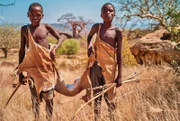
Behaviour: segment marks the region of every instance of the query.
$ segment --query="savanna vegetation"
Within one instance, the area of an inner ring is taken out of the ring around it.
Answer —
[[[180,80],[179,73],[169,65],[165,63],[161,65],[154,65],[147,67],[138,65],[135,60],[129,49],[130,45],[129,41],[130,39],[142,36],[158,28],[163,27],[169,31],[172,41],[179,42],[179,29],[177,29],[180,10],[178,4],[179,0],[113,0],[115,5],[117,6],[117,22],[125,24],[132,19],[137,20],[128,31],[135,34],[129,34],[124,31],[123,44],[123,81],[130,77],[130,75],[135,74],[131,79],[139,80],[139,83],[135,82],[124,84],[119,88],[117,90],[117,108],[115,114],[116,121],[180,121]],[[12,84],[18,83],[18,79],[14,70],[18,63],[19,32],[19,30],[11,26],[0,26],[0,78],[0,121],[32,121],[34,118],[31,106],[31,97],[28,85],[21,86],[6,108],[3,108],[14,89]],[[73,83],[73,81],[81,76],[87,65],[87,58],[86,37],[78,39],[71,38],[66,40],[58,50],[56,59],[57,67],[61,72],[66,84]],[[85,93],[84,91],[73,97],[64,96],[55,92],[53,119],[55,121],[93,121],[93,109],[87,105],[80,110],[78,114],[74,115],[79,108],[85,103],[80,99]],[[103,99],[102,108],[102,121],[111,121],[108,115],[107,106]],[[46,120],[45,103],[41,103],[41,108],[40,121]],[[137,28],[134,26],[142,20],[144,21],[148,19],[153,21],[147,21],[146,28]],[[56,40],[49,35],[49,42],[53,44]],[[6,54],[3,49],[3,48],[6,48]]]
[[[134,83],[125,84],[121,87],[117,89],[117,102],[118,106],[115,115],[118,121],[137,121],[141,120],[146,121],[177,121],[180,119],[179,114],[180,109],[179,105],[180,97],[180,87],[179,76],[177,76],[174,70],[169,66],[165,65],[149,67],[138,66],[123,66],[123,79],[129,77],[132,73],[137,72],[137,74],[134,78],[141,80],[139,83],[133,82]],[[12,75],[16,72],[12,72],[17,64],[17,51],[13,51],[8,54],[12,54],[8,58],[0,60],[1,65],[0,72],[1,79],[0,84],[0,107],[0,119],[3,121],[31,121],[34,117],[32,112],[31,105],[30,93],[28,85],[22,86],[20,88],[10,102],[8,106],[4,108],[6,102],[9,97],[14,89],[11,85],[18,82],[17,78]],[[84,103],[80,98],[86,92],[82,92],[76,96],[72,97],[67,97],[60,94],[55,93],[54,104],[53,120],[68,121],[93,121],[93,109],[87,105],[72,119],[75,113]],[[76,57],[70,59],[65,56],[60,56],[57,60],[57,66],[60,70],[66,83],[73,83],[74,80],[82,75],[86,65],[86,61],[85,56],[79,56],[82,58],[79,58],[74,55]],[[102,110],[102,119],[105,121],[109,121],[109,119],[106,104],[103,99]],[[41,116],[40,121],[44,121],[46,117],[45,110],[45,106],[43,102],[41,105]]]
[[[8,49],[9,50],[13,48],[17,48],[19,47],[19,43],[20,33],[19,28],[18,30],[16,26],[8,25],[3,25],[1,26],[0,27],[0,49],[2,50],[4,54],[4,58],[7,58]]]
[[[144,67],[136,64],[136,62],[131,53],[129,49],[128,41],[125,38],[124,42],[123,53],[123,78],[124,80],[128,77],[135,72],[137,73],[134,78],[139,80],[139,83],[133,82],[134,83],[125,84],[121,87],[117,89],[117,102],[118,106],[115,115],[118,121],[137,121],[141,120],[146,121],[152,120],[153,121],[177,121],[180,119],[179,115],[180,111],[179,100],[180,102],[180,86],[179,77],[171,67],[167,65],[154,66],[150,67]],[[14,69],[17,65],[18,58],[18,51],[12,49],[9,53],[7,58],[1,58],[0,61],[1,65],[0,72],[1,79],[0,84],[0,94],[2,98],[0,98],[0,119],[4,121],[31,121],[34,117],[32,112],[31,105],[30,93],[28,85],[19,87],[20,88],[12,99],[9,105],[5,109],[4,107],[7,100],[14,89],[12,85],[13,84],[18,82],[17,77],[13,77]],[[74,54],[67,55],[67,53],[58,53],[62,54],[57,57],[57,66],[60,70],[66,83],[73,83],[73,81],[81,76],[87,64],[86,47],[86,40],[81,40],[71,39],[67,40],[59,51],[62,52],[68,50]],[[60,94],[55,93],[54,111],[53,116],[53,120],[68,121],[70,120],[75,121],[93,121],[93,109],[87,105],[73,118],[75,112],[85,103],[80,99],[85,93],[84,91],[76,96],[72,97],[67,97]],[[102,109],[102,119],[105,121],[109,121],[108,113],[106,104],[103,100]],[[45,106],[43,102],[41,105],[41,116],[40,120],[44,121],[46,117],[45,110]],[[77,44],[77,50],[71,50],[71,43]],[[54,41],[50,36],[50,41],[54,42]]]
[[[179,42],[179,34],[180,30],[179,27],[180,11],[179,0],[112,0],[114,3],[116,7],[116,11],[117,15],[116,20],[117,18],[117,23],[121,25],[122,28],[126,28],[127,27],[134,31],[137,27],[144,28],[142,29],[149,30],[165,29],[167,30],[172,41]]]

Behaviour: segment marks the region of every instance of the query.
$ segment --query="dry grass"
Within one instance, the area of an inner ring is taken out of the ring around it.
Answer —
[[[160,66],[148,67],[136,66],[134,67],[123,68],[123,76],[124,78],[136,71],[142,73],[139,75],[140,81],[139,83],[131,83],[122,85],[121,87],[117,89],[117,109],[115,115],[117,121],[180,121],[180,84],[179,77],[175,75],[174,71],[170,67],[166,66]],[[4,106],[10,95],[14,89],[11,85],[14,83],[19,81],[14,79],[11,75],[12,71],[15,67],[6,65],[6,66],[1,65],[2,62],[7,62],[15,64],[17,63],[17,60],[12,62],[11,59],[17,57],[17,53],[12,55],[7,59],[0,59],[0,97],[0,121],[31,121],[34,119],[31,107],[30,92],[27,85],[25,86],[21,86],[9,104],[5,109]],[[72,120],[74,113],[85,103],[79,98],[86,93],[84,91],[79,94],[73,97],[69,97],[61,95],[62,94],[55,93],[54,105],[53,120],[56,121],[68,121]],[[71,58],[71,60],[63,57],[58,59],[57,62],[58,67],[61,71],[66,83],[72,83],[74,79],[80,77],[83,71],[85,66],[81,67],[81,64],[85,64],[84,58]],[[77,114],[73,121],[93,121],[93,112],[92,108],[87,105]],[[103,99],[102,108],[102,121],[109,121],[107,107]],[[44,101],[41,105],[41,116],[40,121],[45,121],[45,106]],[[62,66],[62,62],[66,65],[68,66]],[[72,66],[76,64],[78,66]],[[67,63],[70,63],[69,66]]]

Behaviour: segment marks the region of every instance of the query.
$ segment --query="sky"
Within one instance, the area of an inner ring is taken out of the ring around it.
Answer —
[[[111,2],[111,0],[0,0],[0,4],[1,3],[4,1],[6,2],[15,1],[15,5],[6,7],[0,7],[0,23],[20,24],[26,24],[30,22],[28,17],[27,16],[28,9],[30,4],[34,2],[38,2],[39,3],[43,6],[44,16],[42,20],[42,23],[58,23],[57,19],[61,16],[67,13],[72,13],[74,16],[79,17],[77,16],[82,16],[86,19],[89,19],[94,21],[95,22],[102,22],[102,20],[100,16],[100,12],[102,5],[106,3],[107,2]]]

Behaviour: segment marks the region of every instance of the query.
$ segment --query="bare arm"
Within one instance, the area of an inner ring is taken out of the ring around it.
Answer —
[[[53,46],[55,47],[51,50],[51,54],[50,52],[52,58],[54,59],[55,57],[55,53],[56,51],[60,46],[64,40],[64,38],[62,38],[54,28],[47,24],[46,23],[46,27],[50,34],[55,37],[58,41],[57,41],[56,46]]]
[[[97,31],[98,29],[98,24],[94,24],[91,29],[88,35],[87,40],[87,47],[88,51],[87,49],[88,54],[87,52],[89,58],[90,54],[93,50],[92,51],[92,46],[90,45],[92,38]]]
[[[117,57],[117,61],[118,69],[118,73],[117,77],[115,81],[117,83],[117,87],[121,86],[122,82],[122,44],[123,46],[122,37],[122,32],[118,29],[117,31],[116,29],[117,41],[117,55],[116,53]]]
[[[25,50],[26,40],[24,34],[26,27],[25,26],[21,28],[21,34],[20,32],[21,36],[21,38],[20,42],[21,40],[20,44],[19,57],[19,64],[23,61],[25,54]]]
[[[62,43],[64,41],[64,37],[63,39],[54,28],[47,24],[46,27],[50,34],[55,37],[58,41],[57,41],[55,50],[59,48],[59,47]]]
[[[21,40],[20,44],[19,57],[19,64],[22,63],[23,60],[25,55],[25,50],[26,40],[24,34],[25,30],[26,32],[26,28],[24,25],[21,29],[21,34],[20,32],[21,36],[21,38],[20,42]],[[24,84],[23,80],[22,80],[24,76],[23,77],[22,72],[19,76],[19,82],[22,84]]]

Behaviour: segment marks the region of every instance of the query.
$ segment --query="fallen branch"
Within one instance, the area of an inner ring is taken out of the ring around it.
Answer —
[[[105,85],[92,88],[92,90],[103,89],[105,89],[111,86],[113,84],[117,84],[115,83],[111,83],[109,84],[105,84]],[[123,83],[135,82],[139,82],[138,77],[134,79],[129,79],[122,82]],[[91,88],[86,88],[89,89]]]
[[[116,86],[116,83],[110,83],[112,84],[105,85],[101,87],[93,88],[95,89],[99,88],[103,89],[101,88],[106,87],[106,89],[104,90],[100,93],[94,97],[92,98],[78,109],[74,115],[72,119],[73,120],[79,111],[85,106],[100,96],[104,94],[111,89]],[[137,79],[132,79],[123,81],[122,84],[133,82],[138,82],[140,81],[136,78]],[[108,86],[109,87],[107,87],[107,86]]]
[[[126,83],[130,81],[133,82],[133,81],[137,82],[138,77],[134,79],[133,79],[135,75],[139,75],[141,73],[134,72],[123,80],[126,80],[121,83]],[[86,89],[91,90],[92,89],[93,90],[100,89],[104,89],[110,86],[112,83],[108,84],[105,84],[105,85],[92,88],[88,88]]]
[[[5,107],[3,108],[6,108],[9,103],[11,99],[19,88],[22,84],[20,83],[18,83],[17,86],[11,95],[6,103]],[[29,82],[31,88],[32,86],[33,88],[33,80],[29,77],[24,77],[23,80],[25,82]]]
[[[9,103],[11,99],[15,93],[19,88],[21,85],[20,83],[19,83],[15,90],[13,92],[10,97],[6,103],[5,107],[3,108],[7,108],[6,107]]]

